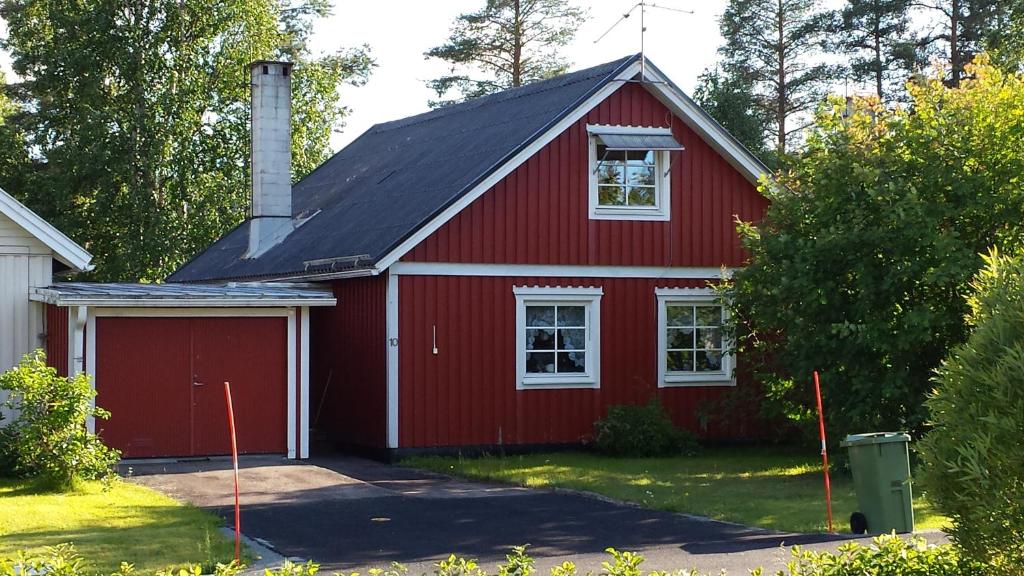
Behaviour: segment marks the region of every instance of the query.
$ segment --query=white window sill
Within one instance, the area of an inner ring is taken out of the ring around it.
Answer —
[[[525,378],[517,383],[517,390],[546,389],[598,389],[599,385],[595,378],[583,375],[572,377],[541,376]]]
[[[736,386],[736,379],[723,373],[711,373],[709,374],[696,374],[688,375],[670,374],[665,376],[663,381],[659,383],[659,387],[663,388],[670,387],[731,387]]]
[[[646,209],[601,208],[599,207],[592,210],[590,215],[590,219],[597,220],[626,220],[649,221],[666,221],[670,220],[670,215],[666,210],[645,208]]]

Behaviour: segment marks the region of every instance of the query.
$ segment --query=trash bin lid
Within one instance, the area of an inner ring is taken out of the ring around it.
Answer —
[[[849,435],[841,442],[841,446],[844,447],[858,445],[892,443],[893,442],[910,442],[911,438],[909,434],[900,432],[879,432],[875,433],[871,433],[853,434]]]

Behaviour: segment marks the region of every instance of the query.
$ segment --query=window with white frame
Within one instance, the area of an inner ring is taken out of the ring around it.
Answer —
[[[658,364],[659,386],[690,385],[733,385],[733,358],[730,352],[730,344],[722,332],[726,312],[711,289],[665,288],[656,290],[658,306]]]
[[[670,128],[588,125],[590,148],[590,218],[597,219],[667,220],[670,216],[670,151],[684,149],[673,136]]]
[[[516,323],[517,389],[598,387],[600,302],[602,288],[558,287],[514,287],[513,291],[516,299]]]

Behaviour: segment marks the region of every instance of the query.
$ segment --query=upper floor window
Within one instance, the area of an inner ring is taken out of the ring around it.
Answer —
[[[668,128],[588,125],[590,144],[590,218],[598,219],[668,220],[670,216],[670,150],[683,150]]]

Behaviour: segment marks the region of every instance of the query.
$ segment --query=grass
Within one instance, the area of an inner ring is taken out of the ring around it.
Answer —
[[[202,563],[206,569],[217,562],[229,562],[233,557],[233,545],[219,531],[222,521],[215,515],[189,505],[182,504],[151,489],[117,480],[106,490],[98,482],[84,483],[68,494],[48,492],[32,481],[0,479],[0,557],[10,556],[19,550],[38,552],[49,546],[71,541],[83,557],[89,572],[110,573],[117,569],[121,561],[133,562],[138,572],[149,573],[171,566],[181,566],[187,563]]]
[[[557,487],[588,491],[662,510],[689,513],[747,525],[794,532],[820,532],[826,530],[821,463],[817,454],[798,453],[790,449],[741,447],[708,449],[695,457],[619,459],[586,453],[571,452],[471,459],[420,457],[405,460],[402,464],[469,478],[515,484],[530,487]],[[848,518],[857,507],[852,481],[846,474],[834,473],[831,482],[835,525],[838,531],[848,531]],[[921,493],[916,493],[914,502],[916,530],[940,529],[947,521],[935,512]]]

